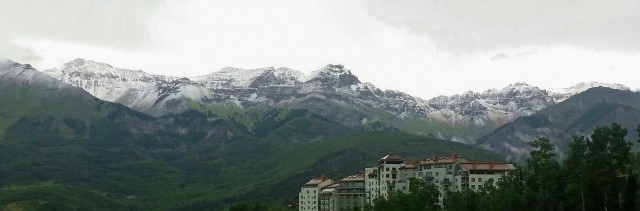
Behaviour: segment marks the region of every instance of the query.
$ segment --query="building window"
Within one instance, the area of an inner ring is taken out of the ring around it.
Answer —
[[[475,189],[475,185],[471,185],[471,188],[474,189]]]
[[[475,178],[471,178],[471,182],[475,182]]]
[[[386,167],[385,170],[388,171],[389,171],[389,167]]]
[[[439,172],[435,172],[435,176],[439,176]]]
[[[389,178],[389,174],[386,174],[386,178]]]
[[[482,178],[478,178],[478,182],[482,182]]]

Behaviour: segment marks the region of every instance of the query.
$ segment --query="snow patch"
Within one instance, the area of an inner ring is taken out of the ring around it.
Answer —
[[[362,125],[366,125],[369,121],[368,118],[364,117],[366,118],[364,118],[360,121]]]

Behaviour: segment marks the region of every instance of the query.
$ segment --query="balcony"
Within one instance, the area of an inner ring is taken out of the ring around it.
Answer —
[[[440,183],[443,184],[441,185],[448,186],[452,184],[451,181],[447,180],[445,180]]]

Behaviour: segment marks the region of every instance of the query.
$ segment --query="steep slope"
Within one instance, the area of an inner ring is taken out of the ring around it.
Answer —
[[[572,136],[577,135],[587,136],[598,126],[609,126],[613,123],[617,123],[630,130],[628,140],[637,140],[637,134],[633,132],[640,123],[640,93],[601,87],[590,89],[571,97],[560,103],[549,107],[533,115],[519,118],[515,121],[501,127],[494,132],[478,140],[477,144],[482,148],[504,155],[513,160],[521,160],[527,157],[530,150],[528,143],[538,136],[544,136],[550,138],[557,147],[557,152],[561,157],[567,148]]]
[[[128,194],[140,190],[126,183],[146,184],[140,174],[133,173],[129,169],[115,166],[120,164],[151,161],[139,151],[128,147],[133,141],[130,137],[153,129],[150,117],[121,105],[103,101],[76,87],[64,83],[40,72],[25,64],[19,64],[9,60],[2,60],[0,64],[0,117],[2,121],[0,140],[0,172],[2,191],[0,203],[10,209],[53,209],[63,210],[82,209],[105,210],[109,209],[122,210],[126,209],[126,198],[121,194]],[[168,167],[161,162],[144,169],[150,172],[168,173],[155,178],[169,177]],[[107,192],[120,194],[107,196]]]
[[[40,120],[49,119],[53,120],[52,124],[61,136],[68,137],[68,136],[77,135],[78,129],[71,126],[73,121],[79,127],[89,121],[104,118],[110,115],[116,118],[118,113],[124,110],[128,110],[124,106],[105,102],[91,95],[82,89],[69,85],[36,70],[27,64],[23,65],[9,60],[2,60],[0,65],[0,140],[11,125],[20,120],[27,121],[27,119],[36,119]],[[144,118],[146,115],[133,111],[125,111],[125,116],[134,116]]]

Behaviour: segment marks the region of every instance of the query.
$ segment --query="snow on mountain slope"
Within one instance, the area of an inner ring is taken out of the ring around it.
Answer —
[[[530,115],[563,101],[572,96],[595,87],[607,87],[622,90],[629,90],[629,87],[619,84],[613,84],[597,82],[589,82],[585,83],[580,83],[571,87],[562,89],[555,91],[550,91],[531,86],[525,83],[518,83],[512,84],[500,90],[492,89],[479,93],[470,91],[460,95],[448,96],[440,96],[429,100],[429,105],[435,109],[431,116],[453,124],[473,124],[479,126],[489,123],[493,123],[498,126],[512,121],[519,117]]]
[[[405,120],[414,120],[428,122],[424,127],[434,124],[460,128],[471,127],[492,130],[519,117],[530,115],[591,87],[604,86],[628,89],[628,87],[594,82],[582,83],[558,92],[553,92],[523,83],[515,83],[499,90],[491,89],[480,93],[471,91],[457,95],[436,97],[428,100],[424,100],[399,91],[378,89],[373,84],[361,82],[352,72],[341,65],[328,65],[306,76],[301,72],[287,68],[265,68],[245,70],[236,68],[226,68],[204,76],[189,78],[181,78],[153,75],[140,71],[115,68],[107,64],[78,59],[59,67],[44,71],[48,74],[73,85],[81,87],[101,99],[122,103],[134,109],[155,115],[160,115],[185,108],[184,101],[188,100],[208,104],[232,102],[242,107],[265,106],[288,108],[304,108],[331,119],[354,127],[378,121],[398,127],[414,127]],[[420,132],[423,128],[412,128]],[[474,138],[470,136],[465,139]]]
[[[121,103],[134,109],[154,115],[164,114],[168,109],[177,109],[181,108],[180,102],[185,99],[195,100],[199,100],[210,95],[210,91],[203,86],[188,79],[155,75],[152,75],[139,70],[132,70],[115,68],[107,64],[81,59],[77,59],[58,67],[43,71],[43,72],[64,82],[84,89],[93,95],[101,99],[113,102]]]
[[[621,84],[617,84],[597,82],[591,81],[593,82],[582,82],[570,87],[557,90],[552,90],[554,91],[553,96],[556,101],[559,102],[563,101],[568,98],[572,96],[585,91],[591,88],[598,87],[603,87],[621,90],[631,90],[630,88],[626,86]]]
[[[556,103],[547,91],[524,83],[514,83],[500,90],[491,89],[480,93],[470,91],[461,95],[447,96],[439,96],[428,101],[429,105],[436,109],[432,116],[452,124],[472,124],[478,126],[482,126],[488,123],[492,123],[498,126],[511,121],[519,117],[529,115],[543,109],[548,106]]]
[[[287,68],[281,68],[275,69],[272,67],[256,69],[251,69],[247,70],[229,67],[207,75],[191,78],[191,80],[195,81],[205,86],[210,89],[222,89],[245,88],[252,86],[256,79],[262,77],[273,76],[269,78],[281,80],[281,84],[273,84],[276,85],[292,85],[300,82],[304,78],[304,74],[298,71]]]
[[[54,78],[41,73],[28,64],[20,64],[15,62],[8,59],[2,59],[0,62],[0,80],[5,78],[13,80],[18,80],[22,83],[27,82],[38,82],[38,84],[44,85],[53,88],[59,88],[65,86],[69,86],[68,84],[60,82]]]

